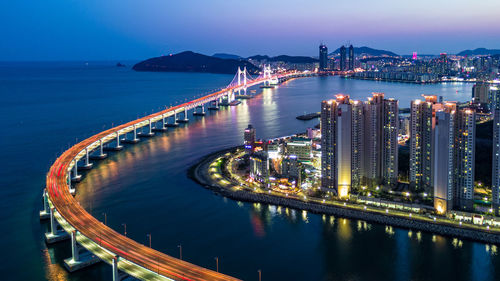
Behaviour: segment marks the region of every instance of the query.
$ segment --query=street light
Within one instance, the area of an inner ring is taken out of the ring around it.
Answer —
[[[261,278],[262,272],[259,268],[258,272],[259,276],[259,281],[261,281]]]
[[[127,236],[126,224],[124,223],[121,224],[124,226],[124,235]]]
[[[103,213],[104,217],[104,224],[107,225],[107,214],[105,213]]]
[[[180,260],[182,260],[182,245],[181,244],[177,246],[179,248],[180,254]]]
[[[151,249],[151,234],[150,234],[145,235],[149,238],[149,246]]]
[[[217,257],[215,257],[216,263],[216,272],[219,272],[219,258]]]

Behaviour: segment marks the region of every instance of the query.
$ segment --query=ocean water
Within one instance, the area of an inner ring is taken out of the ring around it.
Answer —
[[[188,179],[186,173],[188,168],[205,155],[216,150],[241,144],[243,129],[249,124],[255,125],[258,138],[269,138],[296,133],[317,124],[318,120],[298,121],[294,116],[319,110],[321,100],[332,98],[338,93],[348,94],[357,99],[365,99],[372,92],[385,92],[387,96],[400,99],[400,107],[409,107],[410,100],[425,94],[443,95],[446,100],[466,101],[471,97],[471,84],[452,84],[420,85],[352,80],[335,77],[316,77],[292,80],[276,89],[265,89],[260,95],[237,106],[210,113],[205,117],[190,117],[190,123],[134,145],[128,145],[124,151],[112,154],[87,173],[77,188],[77,199],[96,217],[103,220],[106,213],[108,225],[121,232],[126,223],[129,236],[142,243],[147,243],[147,234],[152,234],[152,247],[173,256],[179,256],[178,244],[182,244],[184,259],[199,265],[215,269],[215,257],[219,258],[220,271],[245,280],[258,280],[257,270],[262,270],[263,280],[500,280],[498,251],[495,246],[337,217],[328,217],[267,205],[236,202],[216,195]],[[66,273],[61,260],[70,256],[69,242],[49,246],[45,245],[42,235],[49,225],[39,222],[38,212],[41,208],[41,195],[47,170],[58,155],[70,145],[101,130],[186,100],[227,84],[232,79],[231,75],[183,73],[138,73],[127,68],[117,68],[110,62],[65,62],[61,63],[0,63],[0,120],[4,126],[0,140],[1,147],[0,194],[3,201],[0,221],[2,225],[0,275],[2,280],[110,280],[112,271],[108,265],[100,264],[72,274]]]

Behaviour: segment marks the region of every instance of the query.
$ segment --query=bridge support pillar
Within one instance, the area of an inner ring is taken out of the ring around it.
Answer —
[[[167,120],[165,122],[165,126],[168,127],[176,127],[178,126],[177,119],[177,114],[175,110],[174,111],[173,118],[174,122],[172,123],[168,123],[168,119],[170,117],[165,117]]]
[[[176,122],[183,123],[187,123],[189,122],[188,115],[188,111],[186,107],[184,107],[184,119],[180,119]]]
[[[118,263],[120,258],[119,256],[115,256],[112,261],[112,281],[120,281],[125,279],[129,276],[127,274],[123,272],[118,269]]]
[[[55,212],[56,212],[55,208],[50,208],[50,232],[45,233],[45,239],[48,244],[50,244],[68,239],[69,235],[60,227],[55,218]]]
[[[155,129],[154,127],[153,131],[163,132],[167,130],[167,128],[165,126],[165,119],[163,115],[162,116],[161,120],[156,122],[155,125]],[[161,127],[159,128],[157,127],[158,123],[159,122],[161,123]]]
[[[74,186],[72,186],[72,183],[71,178],[69,175],[67,179],[68,185],[68,186],[70,194],[74,195],[76,192],[76,190]]]
[[[78,162],[75,158],[74,162],[73,171],[73,177],[72,175],[71,181],[75,182],[79,182],[80,181],[82,176],[78,174]]]
[[[118,131],[116,133],[116,150],[120,150],[124,147],[120,145],[120,135]]]
[[[99,141],[99,154],[90,156],[91,159],[95,159],[98,160],[103,159],[107,157],[107,154],[104,153],[104,147],[102,139],[100,140]]]
[[[77,231],[73,230],[71,233],[71,237],[72,257],[64,260],[64,264],[66,268],[70,273],[75,271],[94,264],[101,260],[96,256],[91,253],[77,243]]]
[[[203,116],[205,115],[204,104],[202,104],[202,105],[195,107],[193,115],[198,116]],[[202,108],[201,109],[201,112],[198,112],[198,107]]]
[[[109,151],[119,151],[123,149],[123,147],[124,146],[120,145],[120,135],[118,131],[116,133],[116,142],[115,146],[110,146],[104,147],[104,150]]]
[[[88,170],[92,168],[93,164],[91,162],[90,164],[89,157],[89,152],[87,147],[85,150],[86,155],[85,156],[85,162],[83,166],[80,166],[80,168],[84,170]]]
[[[43,210],[39,212],[40,220],[44,220],[49,218],[50,216],[50,206],[49,206],[47,190],[45,189],[44,189],[42,198],[43,202]]]
[[[152,122],[150,118],[148,121],[148,132],[146,133],[141,132],[139,135],[139,137],[150,137],[154,136],[154,133],[152,131]]]
[[[131,140],[126,137],[124,140],[124,142],[129,143],[135,143],[139,142],[139,139],[137,137],[137,128],[135,123],[133,126],[133,130],[132,132],[133,136],[133,140],[132,138]]]

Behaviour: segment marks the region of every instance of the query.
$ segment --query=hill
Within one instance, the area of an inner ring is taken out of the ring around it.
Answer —
[[[305,56],[293,56],[283,55],[272,57],[260,55],[256,55],[256,56],[249,57],[248,59],[260,61],[265,60],[269,62],[275,62],[296,63],[313,63],[318,62],[318,60],[314,58]]]
[[[398,57],[399,55],[390,51],[375,49],[368,47],[365,46],[361,47],[354,47],[354,52],[355,56],[367,55],[370,56],[387,56]],[[340,48],[339,48],[329,54],[330,55],[336,56],[341,53],[340,52]]]
[[[261,70],[252,64],[245,60],[225,59],[209,56],[189,51],[185,51],[174,55],[151,58],[140,62],[133,66],[133,70],[140,71],[165,72],[202,72],[211,73],[232,74],[236,73],[238,67],[246,67],[249,73],[256,74]]]
[[[237,55],[224,53],[217,53],[211,56],[214,57],[224,59],[233,59],[238,60],[242,59],[242,57]]]
[[[492,49],[480,48],[476,48],[478,49],[470,50],[465,50],[456,54],[459,56],[465,56],[484,55],[496,55],[500,54],[500,49]]]

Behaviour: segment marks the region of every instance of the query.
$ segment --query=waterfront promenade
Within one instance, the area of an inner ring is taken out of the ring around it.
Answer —
[[[352,202],[312,197],[301,194],[288,194],[249,185],[233,174],[231,170],[231,162],[242,152],[237,148],[231,148],[206,156],[196,165],[192,167],[189,173],[190,177],[205,187],[211,189],[221,195],[238,201],[255,202],[303,210],[319,214],[339,216],[367,221],[433,233],[454,237],[469,239],[486,243],[500,244],[500,229],[493,227],[455,221],[442,216],[431,215],[426,213],[410,212],[395,209],[383,208]]]

